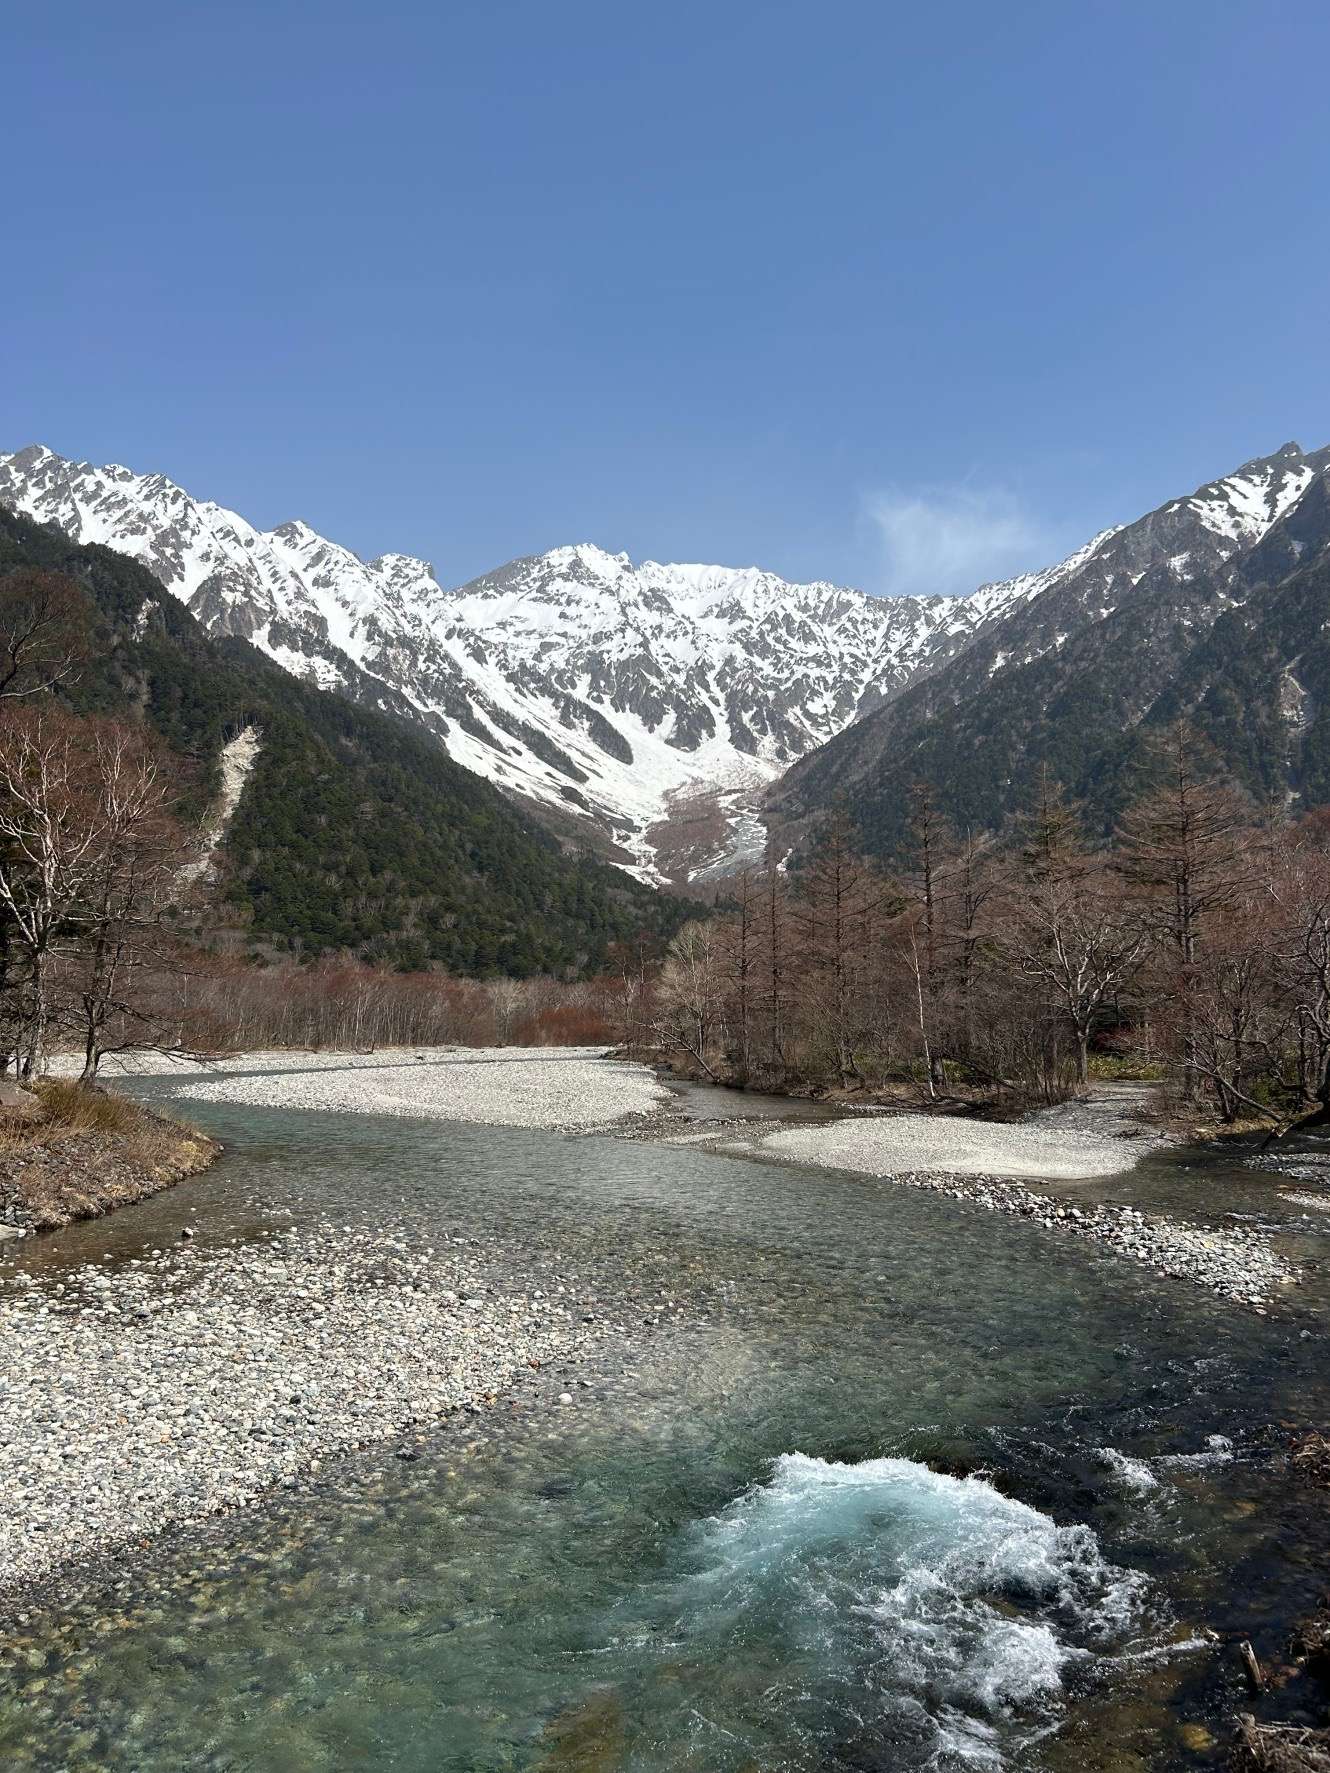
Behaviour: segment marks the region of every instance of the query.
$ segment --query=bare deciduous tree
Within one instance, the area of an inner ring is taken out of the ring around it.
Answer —
[[[104,831],[105,817],[90,789],[83,724],[54,705],[13,706],[0,717],[0,909],[8,926],[11,954],[21,959],[21,977],[12,972],[7,983],[20,994],[20,1033],[14,1058],[23,1077],[31,1076],[44,1059],[52,1014],[51,977],[58,939],[85,894]]]
[[[1077,1083],[1083,1089],[1089,1084],[1089,1042],[1097,1020],[1114,995],[1131,977],[1144,952],[1148,934],[1131,912],[1120,883],[1107,857],[1090,851],[1076,814],[1051,784],[1044,782],[1036,810],[1029,821],[1020,869],[1012,876],[999,946],[1022,972],[1042,985],[1071,1030],[1075,1046]]]
[[[24,569],[0,578],[0,700],[32,697],[74,678],[87,657],[91,609],[85,595],[72,580],[55,573],[33,569]]]
[[[170,914],[178,907],[199,848],[198,834],[187,831],[174,814],[180,791],[178,772],[141,731],[110,722],[93,722],[88,731],[85,796],[98,808],[98,837],[88,856],[82,892],[69,917],[70,935],[59,972],[61,1014],[84,1052],[83,1081],[94,1079],[104,1051],[163,1045],[164,1034],[156,1025],[156,995],[138,988],[166,971],[178,972],[186,964],[167,927]]]
[[[1136,899],[1140,918],[1155,942],[1154,958],[1158,993],[1171,1003],[1183,1034],[1181,1085],[1184,1101],[1194,1098],[1198,1075],[1194,998],[1197,969],[1210,920],[1240,892],[1251,871],[1242,861],[1249,844],[1250,805],[1227,784],[1203,776],[1200,763],[1204,748],[1183,721],[1169,730],[1164,754],[1167,767],[1163,784],[1130,809],[1119,832],[1120,867]]]
[[[838,1082],[845,1087],[859,1072],[859,1048],[872,1029],[870,976],[874,939],[885,909],[899,907],[899,895],[856,850],[848,821],[838,814],[829,821],[817,850],[801,876],[791,906],[791,920],[799,940],[801,995],[804,1011],[825,1049]]]
[[[717,920],[695,920],[684,925],[669,945],[659,981],[660,1034],[665,1044],[681,1046],[710,1077],[715,1075],[710,1059],[722,1019],[724,963]]]

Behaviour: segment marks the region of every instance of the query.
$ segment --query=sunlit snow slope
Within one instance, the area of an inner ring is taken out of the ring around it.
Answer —
[[[215,634],[244,636],[293,673],[422,721],[458,761],[534,807],[566,837],[590,840],[647,880],[702,881],[762,852],[762,795],[778,776],[924,676],[938,681],[940,695],[954,702],[1004,671],[1061,648],[1070,632],[1104,621],[1150,570],[1162,567],[1179,583],[1251,547],[1303,494],[1321,464],[1292,445],[1130,525],[1098,536],[1054,568],[981,587],[969,597],[875,597],[827,583],[792,584],[759,569],[640,563],[584,543],[516,560],[455,590],[444,590],[427,562],[397,553],[365,561],[296,520],[262,532],[231,510],[194,498],[163,476],[69,461],[38,444],[0,459],[0,499],[84,542],[99,542],[137,557]],[[813,781],[817,758],[797,773]]]
[[[455,759],[539,808],[568,834],[593,836],[646,879],[701,879],[762,846],[756,807],[764,788],[794,760],[818,746],[1043,583],[1045,574],[984,588],[973,600],[937,597],[881,599],[826,583],[794,585],[759,569],[633,562],[585,543],[518,560],[453,591],[443,589],[428,562],[394,553],[366,562],[297,521],[263,532],[222,506],[193,498],[165,477],[69,461],[38,445],[0,458],[0,499],[84,542],[101,543],[139,558],[215,635],[242,635],[299,676],[364,697],[367,678],[432,728]]]

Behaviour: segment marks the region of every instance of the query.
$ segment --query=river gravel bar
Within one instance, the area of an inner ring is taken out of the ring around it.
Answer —
[[[253,1053],[200,1066],[144,1054],[104,1066],[105,1077],[147,1075],[167,1081],[174,1097],[287,1109],[348,1112],[563,1131],[611,1127],[614,1123],[655,1112],[672,1099],[650,1070],[642,1065],[606,1062],[603,1048],[505,1048],[481,1049],[383,1050],[368,1054],[284,1051]]]
[[[1111,1176],[1131,1171],[1144,1149],[1143,1143],[1070,1128],[982,1122],[951,1116],[901,1114],[888,1117],[837,1122],[775,1133],[766,1143],[777,1156],[884,1176],[931,1170],[957,1175],[1002,1176],[1064,1182]]]
[[[102,1560],[124,1541],[249,1505],[267,1488],[289,1486],[328,1456],[428,1431],[453,1415],[478,1413],[534,1367],[550,1378],[547,1406],[555,1415],[572,1407],[602,1360],[620,1358],[630,1331],[623,1300],[605,1302],[574,1276],[544,1272],[515,1284],[506,1250],[441,1235],[432,1249],[404,1237],[322,1224],[269,1232],[257,1240],[199,1252],[184,1244],[111,1269],[92,1264],[68,1272],[54,1288],[21,1271],[0,1274],[0,1494],[22,1504],[0,1509],[0,1598],[14,1596],[64,1566]]]
[[[1032,1190],[1017,1178],[1067,1182],[1128,1173],[1152,1142],[1075,1129],[1066,1115],[1049,1127],[977,1123],[914,1114],[883,1119],[836,1122],[757,1135],[746,1149],[754,1155],[850,1171],[940,1193],[1085,1238],[1153,1269],[1156,1273],[1197,1285],[1261,1312],[1278,1291],[1297,1283],[1296,1272],[1273,1250],[1264,1234],[1255,1228],[1215,1229],[1142,1213],[1124,1205],[1075,1202]],[[1103,1117],[1106,1125],[1116,1124],[1111,1112]]]
[[[743,1092],[735,1092],[736,1126],[682,1126],[672,1096],[645,1066],[608,1061],[600,1048],[447,1049],[362,1054],[278,1052],[245,1055],[203,1068],[148,1055],[134,1057],[124,1069],[166,1078],[181,1098],[523,1126],[572,1133],[589,1131],[692,1144],[715,1151],[856,1172],[938,1192],[1086,1238],[1171,1278],[1183,1280],[1260,1311],[1298,1276],[1255,1228],[1216,1229],[1143,1214],[1125,1206],[1081,1204],[1031,1189],[1026,1182],[1071,1184],[1128,1174],[1145,1153],[1164,1141],[1146,1131],[1138,1115],[1145,1093],[1137,1086],[1106,1086],[1092,1099],[1041,1111],[1022,1124],[994,1123],[923,1113],[868,1115],[785,1129],[743,1118]]]

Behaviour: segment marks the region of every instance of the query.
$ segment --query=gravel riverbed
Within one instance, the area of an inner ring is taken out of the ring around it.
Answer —
[[[244,1508],[275,1488],[292,1487],[336,1454],[395,1443],[402,1458],[449,1421],[490,1410],[520,1381],[534,1409],[573,1412],[598,1374],[632,1365],[632,1340],[662,1320],[662,1303],[615,1273],[568,1274],[549,1251],[523,1251],[512,1236],[453,1238],[404,1224],[365,1229],[313,1222],[202,1250],[190,1238],[127,1263],[93,1264],[35,1280],[21,1265],[0,1267],[0,1492],[24,1503],[0,1512],[0,1596],[10,1596],[161,1529]],[[1207,1229],[1116,1206],[1052,1198],[1016,1178],[1071,1180],[1125,1173],[1149,1145],[1137,1123],[1091,1103],[1063,1113],[1061,1124],[1003,1126],[917,1115],[829,1120],[798,1127],[742,1119],[728,1125],[687,1123],[647,1068],[607,1062],[593,1049],[250,1055],[205,1069],[139,1059],[131,1069],[164,1078],[186,1114],[192,1099],[623,1135],[889,1178],[1090,1239],[1112,1252],[1260,1311],[1296,1277],[1257,1228]],[[672,1298],[664,1321],[682,1321]]]
[[[878,1118],[857,1118],[775,1133],[770,1143],[777,1153],[883,1176],[937,1170],[954,1175],[991,1176],[1069,1181],[1116,1175],[1129,1171],[1150,1144],[1066,1125],[988,1123],[952,1116],[907,1113]]]
[[[188,1239],[125,1264],[92,1265],[36,1280],[21,1267],[0,1267],[0,1494],[25,1498],[23,1508],[0,1510],[0,1595],[13,1604],[48,1576],[103,1563],[116,1547],[164,1529],[244,1508],[275,1488],[293,1487],[334,1456],[400,1439],[407,1459],[418,1437],[492,1410],[515,1382],[554,1417],[576,1409],[597,1374],[627,1359],[630,1339],[663,1320],[660,1300],[637,1298],[633,1286],[562,1273],[548,1253],[522,1250],[513,1237],[453,1240],[439,1232],[425,1248],[417,1225],[365,1229],[314,1223],[202,1250]],[[576,1131],[614,1127],[658,1113],[669,1095],[645,1067],[605,1064],[600,1049],[251,1054],[204,1067],[140,1054],[106,1070],[163,1080],[183,1113],[196,1100]]]
[[[849,1170],[943,1193],[1085,1237],[1173,1278],[1204,1286],[1249,1307],[1261,1309],[1298,1278],[1258,1228],[1194,1226],[1122,1205],[1077,1204],[1022,1186],[1022,1180],[1069,1183],[1126,1175],[1148,1151],[1166,1142],[1142,1123],[1149,1089],[1137,1084],[1107,1084],[1089,1102],[1070,1101],[1014,1125],[919,1113],[862,1115],[797,1127],[743,1120],[745,1154]],[[653,1138],[726,1150],[718,1126],[681,1125],[674,1098],[645,1066],[606,1062],[598,1048],[451,1050],[360,1055],[279,1053],[247,1055],[203,1071],[172,1061],[135,1058],[130,1067],[168,1076],[184,1098],[407,1115]],[[742,1120],[743,1093],[735,1092],[736,1117]]]
[[[912,1115],[885,1120],[862,1120],[763,1133],[753,1143],[754,1154],[861,1173],[936,1192],[1086,1238],[1169,1277],[1199,1285],[1262,1312],[1277,1293],[1297,1283],[1296,1273],[1257,1228],[1191,1225],[1123,1205],[1074,1201],[1035,1191],[1008,1176],[1067,1181],[1128,1173],[1150,1142],[1092,1130],[1084,1108],[1078,1125],[1067,1115],[1062,1125],[984,1125]],[[926,1167],[940,1155],[946,1170]],[[1110,1105],[1103,1124],[1113,1126],[1115,1118]]]
[[[352,1053],[281,1051],[249,1054],[199,1066],[143,1053],[106,1066],[107,1080],[114,1083],[116,1075],[157,1077],[183,1099],[305,1110],[363,1113],[566,1131],[608,1126],[621,1119],[651,1113],[671,1099],[647,1066],[606,1062],[603,1048],[443,1048]]]
[[[574,1410],[597,1365],[621,1358],[643,1312],[621,1296],[612,1302],[546,1257],[530,1264],[516,1283],[506,1249],[442,1236],[428,1249],[403,1237],[320,1224],[270,1232],[255,1241],[197,1253],[187,1242],[111,1270],[88,1264],[52,1285],[0,1269],[0,1494],[23,1499],[23,1507],[0,1510],[0,1595],[14,1596],[51,1571],[104,1557],[116,1546],[166,1527],[246,1506],[275,1486],[290,1487],[327,1457],[397,1437],[408,1459],[417,1436],[493,1405],[513,1379],[539,1369],[549,1382],[539,1395],[553,1416]]]

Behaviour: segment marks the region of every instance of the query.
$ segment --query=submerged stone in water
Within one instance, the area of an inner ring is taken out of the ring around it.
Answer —
[[[627,1734],[623,1705],[612,1693],[596,1695],[555,1719],[546,1730],[546,1739],[551,1745],[538,1764],[543,1773],[609,1773],[626,1766]]]
[[[1204,1725],[1194,1722],[1186,1722],[1179,1727],[1178,1736],[1183,1746],[1189,1751],[1195,1753],[1205,1753],[1216,1747],[1216,1739],[1212,1731]]]

